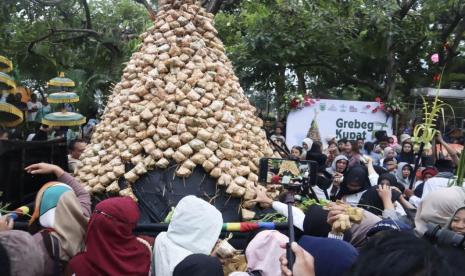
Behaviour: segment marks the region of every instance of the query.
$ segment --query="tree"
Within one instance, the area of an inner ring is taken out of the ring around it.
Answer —
[[[90,107],[95,104],[94,91],[101,91],[107,95],[111,87],[111,83],[115,83],[120,77],[123,64],[136,49],[139,43],[138,35],[150,25],[151,21],[143,7],[130,0],[89,1],[85,0],[44,0],[22,1],[7,0],[0,3],[0,10],[4,16],[0,20],[0,53],[13,59],[16,66],[14,73],[18,81],[32,86],[43,93],[47,81],[56,76],[59,71],[63,71],[77,82],[84,111],[95,109]]]
[[[408,97],[412,87],[433,85],[432,77],[438,71],[429,62],[429,56],[435,52],[441,53],[442,65],[448,63],[444,78],[444,87],[459,87],[463,85],[463,75],[457,73],[465,62],[459,54],[464,49],[459,43],[463,41],[464,21],[463,4],[459,1],[429,1],[411,0],[387,1],[365,0],[351,1],[329,0],[314,1],[306,0],[295,1],[269,0],[243,1],[238,10],[222,12],[216,16],[217,26],[244,86],[270,93],[260,88],[265,84],[266,89],[271,88],[278,106],[285,106],[285,96],[296,92],[303,93],[306,88],[314,91],[314,96],[337,97],[373,100],[377,96],[387,99],[395,95]],[[446,56],[444,45],[448,48]],[[284,76],[286,85],[282,85]]]

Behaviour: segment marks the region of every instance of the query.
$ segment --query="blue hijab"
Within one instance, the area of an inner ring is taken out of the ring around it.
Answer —
[[[358,257],[358,252],[352,245],[344,241],[335,239],[309,236],[304,236],[299,240],[298,244],[314,257],[315,276],[337,276],[344,275],[351,267]]]

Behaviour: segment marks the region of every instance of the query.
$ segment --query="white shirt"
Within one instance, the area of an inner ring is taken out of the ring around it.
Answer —
[[[416,207],[418,207],[421,201],[425,196],[433,191],[443,188],[447,188],[448,187],[451,180],[452,179],[441,177],[433,177],[429,179],[424,183],[422,198],[412,195],[408,201]]]
[[[298,208],[293,206],[292,208],[293,224],[294,226],[303,231],[303,226],[305,218],[305,214],[302,210]],[[287,219],[288,215],[288,205],[284,203],[277,201],[273,201],[272,206],[272,208],[280,214],[285,216]]]
[[[30,122],[35,121],[37,115],[39,110],[43,107],[42,106],[41,102],[38,101],[34,103],[30,101],[27,104],[28,109],[27,116],[27,121]],[[36,111],[32,111],[30,110],[34,108],[38,109]]]

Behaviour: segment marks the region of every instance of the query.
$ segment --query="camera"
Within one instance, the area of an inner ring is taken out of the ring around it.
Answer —
[[[428,223],[427,226],[427,230],[424,234],[424,238],[428,240],[433,243],[436,243],[442,245],[446,245],[465,249],[465,236],[454,232],[450,230],[441,228],[438,224]]]
[[[306,161],[291,159],[265,158],[260,159],[259,174],[259,182],[261,183],[282,185],[286,188],[295,188],[309,185],[313,185],[316,181],[316,163],[312,161]]]

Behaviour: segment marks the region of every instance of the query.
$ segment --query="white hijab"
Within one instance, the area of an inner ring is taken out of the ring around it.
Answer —
[[[454,215],[457,209],[465,205],[465,192],[464,188],[456,186],[436,190],[430,193],[421,201],[416,213],[415,222],[415,229],[418,235],[422,236],[426,231],[428,222],[439,224],[442,228],[446,225],[451,216]]]
[[[153,257],[154,257],[155,273],[156,276],[171,276],[176,266],[188,256],[192,254],[210,254],[220,235],[223,223],[222,215],[215,207],[203,200],[194,196],[187,196],[180,200],[174,211],[172,219],[167,232],[160,233],[156,238]]]

